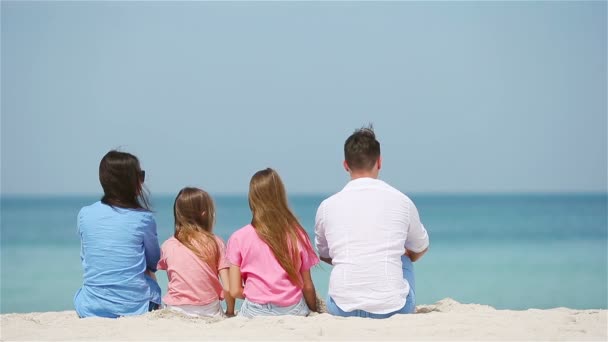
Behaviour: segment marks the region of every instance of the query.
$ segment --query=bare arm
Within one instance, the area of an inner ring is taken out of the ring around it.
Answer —
[[[313,281],[312,280],[311,275],[309,270],[300,272],[302,276],[303,282],[303,288],[302,290],[304,298],[309,309],[314,312],[317,312],[316,293]]]
[[[320,259],[321,260],[328,264],[332,265],[332,258],[326,257],[319,257]]]
[[[229,282],[228,280],[229,288],[229,294],[234,298],[246,299],[243,294],[243,288],[240,267],[232,265],[229,270]]]
[[[418,252],[414,252],[407,249],[405,249],[405,251],[404,255],[408,256],[412,262],[416,262],[418,260],[428,251],[428,247],[423,250],[424,251]]]
[[[149,277],[155,281],[157,282],[157,278],[154,272],[149,269],[147,269],[144,273]]]
[[[234,316],[235,298],[230,294],[229,281],[229,268],[224,268],[219,271],[219,275],[222,285],[224,294],[224,298],[226,302],[226,316],[230,317]]]

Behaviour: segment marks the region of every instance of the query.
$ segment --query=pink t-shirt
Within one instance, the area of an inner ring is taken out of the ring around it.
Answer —
[[[220,261],[217,270],[214,270],[174,237],[170,238],[164,242],[161,248],[161,257],[157,267],[158,269],[167,271],[169,281],[167,294],[163,298],[164,303],[170,305],[203,305],[208,304],[214,301],[223,299],[223,289],[218,277],[219,270],[226,268],[230,266],[225,254],[225,244],[220,238],[216,236],[216,240],[218,244],[220,252]]]
[[[226,254],[231,264],[239,266],[244,284],[244,295],[249,301],[260,304],[270,303],[284,307],[293,305],[299,302],[303,296],[302,289],[297,287],[290,281],[287,273],[276,259],[269,246],[259,238],[253,226],[247,225],[234,233],[229,239]],[[299,266],[300,272],[308,270],[320,261],[314,253],[309,254],[299,243],[298,248],[300,255],[301,262]]]

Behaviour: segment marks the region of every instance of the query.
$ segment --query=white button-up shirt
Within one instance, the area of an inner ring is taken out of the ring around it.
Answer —
[[[405,195],[381,180],[370,178],[359,178],[349,182],[341,191],[323,201],[317,211],[315,227],[315,243],[321,257],[332,259],[333,268],[329,283],[329,295],[341,309],[348,312],[359,309],[378,314],[388,313],[401,309],[405,304],[409,289],[409,283],[403,277],[401,257],[404,253],[404,248],[414,252],[421,252],[429,246],[429,237],[420,220],[418,212],[413,202]]]

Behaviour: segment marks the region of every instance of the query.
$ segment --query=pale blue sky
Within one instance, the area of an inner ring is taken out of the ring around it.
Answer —
[[[373,121],[382,146],[384,161],[382,178],[405,192],[563,192],[606,191],[607,163],[607,66],[606,2],[281,2],[226,3],[210,2],[2,2],[2,56],[1,189],[3,194],[71,194],[100,193],[97,171],[100,158],[110,149],[120,147],[139,156],[147,173],[148,185],[153,194],[174,194],[184,185],[201,186],[214,193],[245,193],[252,173],[269,165],[279,170],[290,193],[338,191],[348,179],[341,166],[343,142],[355,128]]]

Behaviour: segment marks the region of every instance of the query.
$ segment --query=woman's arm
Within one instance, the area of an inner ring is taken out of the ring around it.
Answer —
[[[319,253],[319,258],[326,263],[332,265],[332,259],[329,255],[329,248],[327,240],[325,234],[325,230],[323,218],[323,202],[318,208],[315,220],[315,242],[317,249]]]
[[[158,263],[160,259],[160,248],[157,236],[157,229],[155,220],[151,216],[151,220],[148,224],[144,229],[143,243],[147,269],[152,272],[156,272]]]
[[[219,275],[222,285],[227,308],[226,311],[226,316],[230,317],[234,317],[235,302],[235,298],[231,295],[229,285],[230,284],[229,277],[229,268],[224,268],[219,271]]]
[[[148,269],[143,273],[146,275],[156,282],[158,282],[155,273]]]
[[[317,303],[315,287],[311,277],[310,270],[306,270],[301,272],[302,277],[303,281],[303,288],[302,290],[304,298],[309,309],[314,312],[317,312]]]
[[[229,282],[228,280],[229,288],[229,294],[234,298],[245,299],[243,292],[242,278],[241,276],[240,267],[232,265],[229,270]]]

